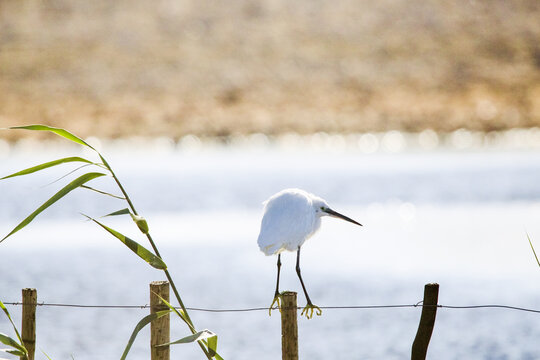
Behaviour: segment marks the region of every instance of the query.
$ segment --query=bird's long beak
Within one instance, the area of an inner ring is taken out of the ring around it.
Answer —
[[[361,226],[363,225],[359,223],[352,219],[333,210],[329,208],[325,208],[327,209],[322,210],[331,216],[339,218],[349,222],[353,223],[357,225]]]

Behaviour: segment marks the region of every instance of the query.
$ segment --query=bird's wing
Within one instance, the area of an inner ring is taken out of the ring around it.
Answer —
[[[273,202],[267,203],[261,225],[261,230],[258,240],[258,244],[261,250],[267,255],[271,255],[285,250],[294,251],[304,242],[311,232],[311,228],[313,221],[310,209],[302,201],[289,201]]]

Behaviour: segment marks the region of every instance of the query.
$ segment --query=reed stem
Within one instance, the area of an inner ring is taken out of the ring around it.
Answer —
[[[182,300],[175,284],[168,270],[164,269],[165,276],[169,282],[175,296],[185,316],[184,320],[190,329],[193,335],[196,331],[196,330],[184,304]],[[126,200],[130,208],[134,215],[138,215],[138,214],[129,196],[120,182],[116,175],[112,169],[101,155],[101,159],[103,160],[104,164],[110,172],[112,176]],[[155,243],[149,233],[145,233],[151,246],[154,251],[155,255],[163,260]],[[200,339],[198,343],[200,347],[208,359],[211,360],[212,358],[207,349],[204,342]]]

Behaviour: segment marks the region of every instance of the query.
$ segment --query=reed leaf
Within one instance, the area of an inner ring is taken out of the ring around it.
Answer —
[[[4,302],[0,301],[0,308],[2,309],[12,325],[13,328],[15,332],[20,343],[22,344],[22,339],[19,332],[18,331],[7,309],[3,303]]]
[[[98,152],[98,154],[103,163],[106,168],[112,171],[111,167],[110,166],[103,156]]]
[[[121,196],[116,195],[100,190],[84,185],[82,185],[81,188],[82,188],[96,192],[100,194],[106,195],[117,199],[124,200],[125,200],[125,198]]]
[[[159,347],[164,346],[174,345],[177,344],[190,343],[203,340],[205,339],[209,339],[213,337],[217,337],[217,335],[211,331],[210,331],[206,329],[185,337],[175,341],[163,344],[157,345],[155,345]],[[215,348],[214,351],[215,353]]]
[[[49,131],[76,143],[86,146],[97,152],[97,150],[93,147],[80,138],[65,129],[52,127],[44,125],[36,124],[37,125],[17,126],[8,128],[11,129],[33,130],[40,131]]]
[[[196,332],[195,328],[193,328],[189,321],[187,319],[185,315],[183,310],[180,310],[180,311],[173,306],[164,298],[157,293],[153,292],[153,294],[157,296],[169,309],[177,314],[183,321],[187,323],[189,327],[194,331],[192,332]]]
[[[534,255],[537,262],[540,267],[540,262],[538,258],[534,248],[531,240],[528,233],[526,233],[528,240]]]
[[[17,356],[21,357],[25,357],[27,354],[20,350],[14,349],[0,349],[0,352],[3,352],[11,354]],[[2,359],[1,357],[0,360]]]
[[[15,340],[12,338],[2,333],[0,333],[0,342],[4,344],[12,347],[24,353],[25,353],[26,349]],[[3,350],[4,352],[8,352],[9,351]]]
[[[0,332],[0,342],[4,344],[12,347],[14,349],[2,349],[1,351],[13,354],[19,356],[26,357],[28,353],[26,349],[22,344],[23,343],[20,334],[17,329],[7,309],[4,304],[0,300],[0,306],[8,318],[16,334],[19,341],[18,342],[14,339]]]
[[[13,331],[14,329],[16,336],[17,334],[17,339],[19,339],[19,341],[22,345],[22,340],[21,335],[17,329],[17,328],[13,322],[13,320],[9,314],[9,312],[6,307],[2,301],[0,301],[0,306],[6,315],[9,320],[9,321],[13,327]]]
[[[218,339],[217,334],[213,334],[215,335],[210,337],[206,340],[208,341],[207,345],[209,350],[210,356],[212,356],[212,357],[217,355],[216,350],[217,352],[217,343]]]
[[[71,162],[84,162],[90,164],[94,164],[94,163],[86,159],[79,157],[67,157],[48,162],[28,168],[1,178],[0,179],[1,180],[13,177],[25,175],[29,174],[48,168],[61,164]]]
[[[112,235],[118,239],[137,255],[148,263],[153,267],[164,271],[167,267],[161,258],[155,255],[147,249],[135,241],[129,238],[115,230],[86,215],[82,215],[93,221],[107,231]]]
[[[10,233],[0,240],[0,243],[10,236],[23,228],[27,225],[38,215],[50,206],[59,200],[73,190],[79,187],[85,183],[98,177],[105,176],[105,174],[101,173],[91,172],[83,175],[74,180],[59,191],[26,218],[13,229]]]
[[[101,217],[103,217],[115,216],[131,214],[128,208],[124,208],[124,209],[119,210],[108,214]]]
[[[91,164],[86,164],[78,167],[65,174],[57,179],[48,184],[47,184],[44,186],[43,187],[51,185],[65,178],[83,168],[86,167],[93,165],[100,165],[93,163]]]
[[[170,313],[170,310],[162,310],[164,311],[159,311],[152,314],[146,316],[137,323],[136,327],[135,327],[123,353],[120,360],[124,360],[127,356],[130,350],[132,345],[141,329],[142,329],[152,321],[157,319]]]

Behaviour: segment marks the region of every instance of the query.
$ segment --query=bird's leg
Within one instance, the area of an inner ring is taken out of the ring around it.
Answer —
[[[280,297],[281,296],[279,292],[279,284],[280,274],[281,262],[280,258],[281,254],[278,254],[277,267],[277,277],[276,288],[274,298],[272,303],[269,309],[269,314],[271,317],[271,312],[275,303],[277,306],[280,312],[281,312]]]
[[[278,254],[277,267],[277,280],[276,284],[275,297],[279,295],[279,288],[280,274],[281,262],[280,258],[281,254]]]
[[[297,251],[296,271],[300,280],[303,289],[307,302],[307,303],[306,307],[302,310],[301,315],[301,316],[305,314],[308,319],[311,319],[313,315],[314,310],[319,317],[322,313],[322,310],[317,306],[312,304],[301,276],[300,265],[300,246]]]

